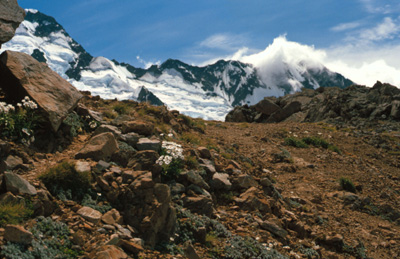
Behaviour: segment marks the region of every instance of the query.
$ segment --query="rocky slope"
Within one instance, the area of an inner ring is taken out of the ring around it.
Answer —
[[[305,58],[300,60],[291,56],[299,53],[292,53],[280,48],[271,48],[271,60],[264,62],[271,68],[261,70],[257,67],[237,61],[227,61],[221,60],[213,64],[203,67],[193,66],[177,60],[170,59],[159,65],[154,65],[146,69],[133,67],[131,65],[102,57],[93,57],[78,43],[74,40],[54,18],[41,13],[36,10],[28,10],[25,20],[18,29],[15,37],[2,48],[22,52],[31,55],[41,62],[45,62],[55,71],[79,89],[91,91],[93,95],[99,95],[104,98],[132,99],[141,101],[145,100],[155,104],[165,103],[170,109],[175,109],[187,115],[209,119],[222,120],[233,106],[245,104],[253,105],[266,96],[279,96],[298,91],[302,88],[309,88],[313,89],[323,86],[327,87],[334,86],[345,88],[353,83],[339,74],[328,70],[323,64],[317,64],[304,54]]]
[[[387,109],[362,127],[341,124],[284,122],[278,123],[233,123],[193,119],[163,106],[158,107],[132,101],[105,100],[86,92],[79,92],[47,67],[26,54],[8,51],[0,55],[1,92],[0,113],[0,252],[1,258],[194,258],[400,258],[400,187],[400,128],[398,122],[386,119]],[[393,100],[395,89],[387,85],[377,85],[374,89],[374,100],[381,105]],[[330,99],[344,98],[337,89],[333,94]],[[364,113],[352,114],[354,121]],[[47,87],[48,91],[40,91],[41,87]]]
[[[398,121],[400,118],[400,89],[389,84],[384,84],[378,82],[372,87],[354,85],[345,89],[333,88],[320,88],[316,90],[306,89],[300,92],[278,98],[268,97],[253,106],[237,106],[234,110],[230,111],[226,117],[226,121],[235,122],[264,122],[268,123],[285,121],[302,122],[312,122],[327,121],[337,123],[362,126],[367,122],[379,120],[389,120]]]

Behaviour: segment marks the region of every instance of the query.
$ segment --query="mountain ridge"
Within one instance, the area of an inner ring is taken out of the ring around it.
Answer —
[[[223,120],[225,116],[234,106],[246,104],[253,105],[267,96],[280,96],[298,91],[302,88],[317,88],[323,86],[335,86],[344,88],[354,83],[339,74],[329,70],[321,64],[318,68],[307,65],[305,61],[300,64],[290,64],[283,60],[278,64],[282,69],[274,74],[268,75],[253,65],[234,60],[221,60],[206,66],[194,66],[176,59],[169,59],[159,65],[153,65],[146,69],[138,68],[126,63],[101,57],[94,57],[85,50],[83,46],[76,42],[54,18],[38,11],[29,9],[25,20],[17,30],[16,35],[13,40],[5,45],[5,49],[21,51],[33,56],[41,62],[45,62],[54,70],[80,90],[90,91],[95,95],[99,95],[105,98],[111,98],[139,100],[139,93],[143,93],[140,99],[154,101],[153,104],[165,104],[171,109],[175,109],[189,116],[210,119]],[[146,97],[142,96],[145,92],[152,96]]]

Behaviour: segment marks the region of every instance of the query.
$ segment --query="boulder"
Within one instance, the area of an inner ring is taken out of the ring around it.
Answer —
[[[102,218],[102,214],[100,212],[89,207],[83,206],[85,207],[83,207],[77,211],[78,214],[88,221],[95,224],[98,224]]]
[[[192,213],[199,213],[197,214],[208,216],[206,217],[211,217],[212,214],[214,209],[213,208],[213,203],[211,198],[206,196],[207,195],[199,195],[197,196],[190,196],[192,197],[187,196],[183,198],[183,203],[185,208],[189,209]]]
[[[122,123],[122,133],[128,133],[133,132],[137,133],[141,135],[148,136],[152,135],[154,130],[154,125],[150,123],[141,121],[130,121]]]
[[[268,220],[264,221],[260,224],[261,228],[268,231],[276,236],[281,238],[285,238],[288,234],[288,232],[276,224],[270,221],[266,221]]]
[[[119,201],[125,210],[124,211],[124,222],[138,231],[147,246],[153,247],[158,243],[164,241],[169,241],[174,232],[176,219],[176,214],[171,199],[170,190],[168,186],[164,184],[154,183],[149,182],[150,179],[147,173],[137,179],[127,188],[123,190],[120,196]]]
[[[33,196],[37,194],[36,188],[32,186],[29,182],[18,175],[10,172],[5,172],[4,174],[4,178],[6,189],[6,190],[11,192],[15,194],[26,194],[31,195]]]
[[[125,142],[129,145],[133,147],[136,147],[136,145],[138,142],[140,137],[139,134],[132,132],[129,133],[120,135],[120,140],[124,141]]]
[[[197,149],[199,153],[201,158],[207,159],[211,159],[212,156],[210,150],[208,148],[204,147],[200,147]]]
[[[211,184],[212,188],[213,188],[217,190],[230,190],[232,186],[231,182],[229,180],[229,175],[225,173],[215,173],[212,178]]]
[[[82,96],[78,90],[55,72],[50,69],[46,64],[39,62],[31,56],[24,53],[9,51],[5,51],[0,56],[0,78],[2,78],[0,85],[5,94],[7,99],[12,103],[18,102],[26,96],[30,96],[44,112],[45,116],[54,132],[58,130],[62,122],[66,117],[76,106]]]
[[[255,110],[267,116],[269,116],[281,109],[279,106],[272,101],[267,98],[265,98],[255,105],[254,106]]]
[[[78,159],[82,158],[83,159],[90,158],[97,161],[102,160],[106,160],[110,158],[114,153],[118,151],[118,145],[113,134],[109,132],[105,132],[107,133],[102,133],[91,138],[88,142],[74,157]]]
[[[19,25],[24,19],[25,15],[25,11],[18,5],[17,0],[0,0],[0,7],[1,5],[0,12],[0,47],[4,43],[10,40],[14,36],[15,32]]]
[[[113,225],[113,224],[117,223],[121,224],[122,222],[122,218],[120,214],[116,209],[112,209],[104,214],[101,219],[105,224]]]
[[[0,157],[7,156],[9,153],[11,149],[10,145],[9,143],[4,141],[0,139]]]
[[[137,150],[141,151],[146,150],[152,150],[158,152],[161,148],[161,143],[160,141],[156,139],[140,138],[136,145]]]
[[[32,233],[26,230],[21,226],[13,225],[8,225],[5,227],[4,236],[5,240],[9,241],[10,242],[22,244],[27,245],[31,244],[34,238]]]
[[[9,155],[6,159],[1,161],[0,164],[0,172],[2,172],[10,170],[10,171],[23,166],[23,161],[20,157]]]
[[[242,174],[234,178],[233,183],[234,188],[237,189],[247,189],[251,187],[255,187],[259,185],[258,184],[256,180],[250,175],[244,174]]]
[[[102,133],[109,132],[113,133],[114,137],[118,139],[120,137],[121,133],[121,132],[116,126],[108,125],[101,125],[95,130],[94,135],[98,135]]]
[[[128,257],[128,255],[120,248],[114,245],[105,245],[98,248],[92,252],[90,253],[89,258],[98,259],[127,259]]]

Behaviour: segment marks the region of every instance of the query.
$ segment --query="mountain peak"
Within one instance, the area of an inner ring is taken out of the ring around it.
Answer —
[[[106,98],[153,100],[165,103],[169,108],[178,110],[187,115],[209,119],[223,120],[228,111],[234,106],[244,104],[254,104],[268,96],[280,96],[298,91],[302,88],[317,88],[321,86],[337,86],[343,88],[353,83],[340,75],[330,71],[318,63],[318,59],[309,56],[310,50],[297,43],[289,42],[283,37],[278,38],[260,54],[243,57],[238,60],[219,60],[213,64],[201,67],[187,64],[177,59],[168,59],[160,65],[154,65],[146,69],[102,57],[93,58],[80,44],[75,41],[55,19],[36,10],[29,10],[25,20],[21,25],[12,41],[4,45],[6,49],[22,51],[33,56],[39,61],[47,63],[51,68],[78,88]]]

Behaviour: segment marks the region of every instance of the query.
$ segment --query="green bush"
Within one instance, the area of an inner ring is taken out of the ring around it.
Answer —
[[[74,200],[80,200],[88,193],[91,188],[91,181],[92,179],[90,171],[86,172],[77,172],[75,169],[75,165],[73,162],[65,161],[41,174],[39,178],[45,185],[50,192],[54,195],[59,197],[65,195]]]
[[[34,134],[35,132],[43,121],[43,117],[41,116],[39,111],[37,110],[38,106],[34,102],[29,99],[29,97],[25,97],[22,101],[15,106],[8,104],[4,102],[0,102],[0,135],[4,137],[8,138],[14,141],[20,141],[25,144],[29,145],[35,141]]]
[[[0,227],[3,227],[8,224],[17,224],[31,217],[33,213],[33,210],[27,206],[22,202],[18,203],[13,203],[7,202],[9,203],[1,203],[0,206]]]
[[[288,258],[282,255],[274,249],[268,249],[254,239],[249,237],[234,236],[227,241],[228,245],[225,246],[224,251],[225,256],[222,258],[233,259],[251,258],[270,259],[286,259]]]
[[[94,130],[99,126],[99,122],[95,121],[91,116],[80,116],[75,112],[73,112],[68,114],[68,116],[64,119],[63,124],[67,126],[67,128],[71,137],[75,137],[79,134],[85,131],[90,132]]]
[[[9,242],[2,247],[1,255],[8,259],[38,259],[61,258],[65,259],[76,258],[82,255],[82,251],[76,250],[73,248],[73,244],[70,240],[71,235],[67,225],[61,222],[54,221],[50,218],[38,217],[36,225],[29,231],[35,236],[30,249],[23,245]]]
[[[303,142],[309,145],[312,145],[316,147],[321,147],[327,150],[330,145],[327,141],[321,138],[317,137],[306,137],[302,139]]]
[[[186,165],[188,169],[197,169],[199,167],[199,163],[196,158],[197,157],[191,156],[186,156],[184,160],[185,164]]]
[[[341,177],[339,181],[340,183],[341,188],[344,190],[355,193],[356,191],[356,189],[353,183],[350,179],[342,177]]]
[[[284,145],[291,146],[299,148],[307,148],[308,146],[305,142],[294,137],[289,137],[284,139]]]

